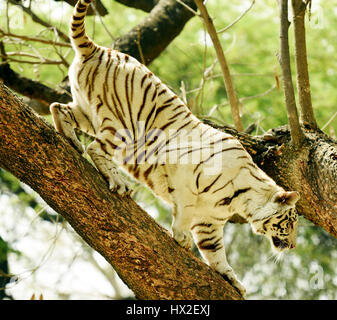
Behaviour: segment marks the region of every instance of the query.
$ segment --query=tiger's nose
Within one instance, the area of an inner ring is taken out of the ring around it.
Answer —
[[[295,244],[290,244],[290,249],[294,249],[296,246]]]

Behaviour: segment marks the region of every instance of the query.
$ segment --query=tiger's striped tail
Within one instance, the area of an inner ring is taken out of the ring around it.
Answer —
[[[83,56],[88,56],[98,47],[87,35],[85,29],[85,17],[89,6],[93,0],[79,0],[76,4],[73,13],[70,24],[70,35],[72,44],[75,51]]]

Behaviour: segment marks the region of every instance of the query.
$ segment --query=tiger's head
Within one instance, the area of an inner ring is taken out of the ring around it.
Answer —
[[[273,213],[263,218],[256,218],[251,221],[251,223],[253,230],[256,234],[261,234],[270,239],[272,247],[276,252],[281,252],[286,250],[295,248],[296,244],[297,229],[298,223],[298,215],[295,208],[295,205],[299,198],[299,194],[296,192],[290,192],[282,191],[275,195],[272,200],[272,205],[269,205]]]

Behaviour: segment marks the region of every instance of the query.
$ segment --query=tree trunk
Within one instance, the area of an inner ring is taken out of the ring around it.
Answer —
[[[86,242],[104,256],[139,299],[242,299],[239,293],[217,273],[197,258],[189,251],[179,246],[168,233],[161,227],[129,197],[121,197],[109,191],[107,183],[94,167],[71,147],[69,143],[41,118],[26,106],[0,82],[0,166],[34,189],[52,208],[62,215]]]

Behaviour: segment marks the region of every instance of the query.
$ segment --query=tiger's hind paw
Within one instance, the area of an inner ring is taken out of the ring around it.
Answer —
[[[173,230],[173,235],[174,239],[178,242],[178,244],[185,248],[190,249],[192,248],[193,242],[192,238],[189,232],[177,231],[174,227]]]
[[[246,294],[246,290],[242,283],[239,281],[233,271],[234,270],[229,270],[224,273],[221,274],[223,278],[231,284],[242,296],[243,297],[245,298]]]

